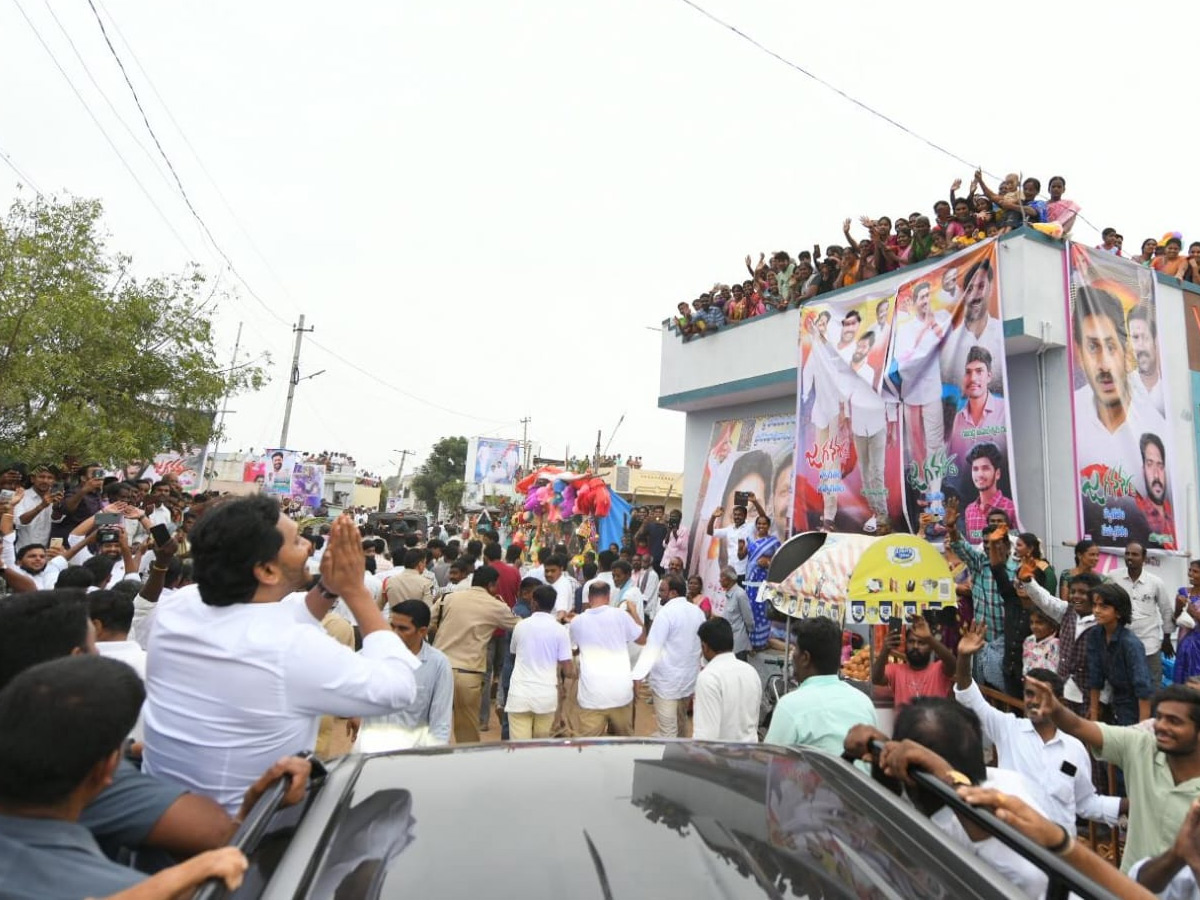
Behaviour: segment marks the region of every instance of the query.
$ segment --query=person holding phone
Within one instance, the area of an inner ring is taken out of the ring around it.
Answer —
[[[952,687],[957,657],[940,639],[923,617],[917,616],[911,620],[903,662],[890,662],[891,657],[899,651],[904,623],[896,617],[891,620],[885,651],[875,657],[872,670],[872,683],[879,687],[891,687],[896,710],[906,705],[918,697],[947,697]]]
[[[707,523],[706,534],[724,540],[728,565],[732,566],[737,576],[739,586],[744,583],[749,553],[749,544],[754,536],[754,529],[747,521],[747,506],[743,503],[733,506],[732,515],[733,525],[715,529],[715,523],[724,516],[724,507],[716,507]],[[754,506],[759,516],[769,518],[753,492],[736,492],[734,500],[743,499]]]
[[[16,502],[13,510],[15,521],[18,548],[34,543],[46,545],[49,541],[54,520],[54,508],[63,498],[63,492],[56,490],[55,474],[48,465],[38,464],[30,471],[30,486]]]
[[[55,521],[50,536],[65,538],[82,522],[93,516],[102,509],[104,502],[102,495],[103,481],[103,468],[97,463],[90,463],[76,470],[76,482],[65,493],[65,498],[56,504],[54,512]]]

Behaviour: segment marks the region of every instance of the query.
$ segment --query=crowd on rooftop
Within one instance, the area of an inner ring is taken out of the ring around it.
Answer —
[[[685,341],[712,333],[726,325],[800,306],[820,295],[952,253],[974,243],[1030,225],[1054,237],[1069,237],[1082,208],[1064,196],[1067,184],[1062,176],[1052,176],[1047,185],[1048,195],[1043,200],[1041,180],[1009,173],[993,192],[982,173],[977,170],[966,195],[961,194],[961,180],[953,181],[948,196],[933,202],[930,216],[917,210],[893,219],[887,215],[859,217],[860,237],[853,236],[851,219],[843,220],[842,243],[817,244],[794,255],[785,250],[745,257],[746,278],[714,284],[692,302],[681,301],[669,325]],[[1133,260],[1174,277],[1200,284],[1200,241],[1190,245],[1187,256],[1182,256],[1183,238],[1175,231],[1159,239],[1147,238]],[[1113,228],[1104,228],[1101,248],[1122,256],[1123,237]]]

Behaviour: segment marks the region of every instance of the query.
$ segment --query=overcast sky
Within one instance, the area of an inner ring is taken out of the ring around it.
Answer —
[[[273,446],[278,442],[291,348],[290,324],[302,311],[315,329],[302,357],[302,374],[326,370],[298,388],[289,444],[298,450],[344,449],[374,471],[393,472],[399,448],[423,455],[444,434],[520,437],[522,416],[547,454],[590,451],[599,428],[615,453],[640,454],[648,468],[682,467],[684,415],[656,409],[660,338],[649,328],[716,281],[740,277],[744,254],[839,242],[842,218],[926,210],[971,170],[754,48],[678,0],[542,0],[320,4],[305,2],[164,2],[95,0],[159,137],[216,240],[274,316],[228,273],[242,300],[218,310],[219,358],[228,360],[239,320],[245,323],[240,360],[271,352],[273,381],[259,394],[234,398],[224,449]],[[978,5],[948,2],[815,4],[770,0],[704,0],[703,7],[916,133],[993,173],[1062,174],[1090,222],[1122,230],[1128,252],[1171,229],[1199,239],[1200,186],[1190,176],[1193,128],[1187,86],[1196,79],[1189,30],[1134,15],[1128,3]],[[195,259],[215,275],[223,266],[167,176],[87,4],[40,0],[0,1],[0,149],[40,188],[102,199],[113,248],[131,253],[141,274],[178,270]],[[91,119],[23,17],[23,9],[165,216],[168,228]],[[0,201],[8,205],[19,179],[0,164]],[[92,84],[51,9],[116,112]],[[1075,237],[1096,244],[1099,236],[1080,222]]]

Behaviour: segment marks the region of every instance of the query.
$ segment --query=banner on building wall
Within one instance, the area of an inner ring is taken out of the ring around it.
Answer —
[[[793,460],[796,420],[793,414],[721,421],[715,423],[691,526],[689,573],[701,575],[705,593],[712,597],[719,589],[719,572],[722,567],[733,563],[726,540],[706,535],[707,525],[714,511],[721,507],[723,514],[714,523],[714,530],[733,526],[733,512],[740,493],[752,493],[771,520],[769,538],[761,543],[751,533],[747,547],[747,561],[752,562],[756,551],[775,546],[787,537],[792,503]],[[757,512],[752,503],[748,505],[747,523],[753,528]]]
[[[315,510],[320,507],[323,501],[325,466],[320,464],[306,463],[297,463],[293,469],[290,495],[292,500],[307,508]]]
[[[262,456],[244,463],[243,468],[243,482],[257,484],[262,492],[287,497],[292,496],[292,476],[297,463],[297,454],[293,451],[282,449],[267,449]]]
[[[946,497],[958,498],[962,532],[969,542],[981,542],[990,512],[1003,511],[1014,528],[1019,526],[1010,439],[1011,432],[997,245],[993,240],[966,250],[922,272],[898,288],[886,390],[899,396],[902,408],[905,503],[909,523],[917,527],[921,513],[942,514]],[[926,527],[926,538],[943,537],[944,529],[936,523]]]
[[[1015,528],[1018,523],[1008,436],[1010,428],[996,245],[992,240],[925,267],[893,292],[866,289],[806,305],[801,327],[797,425],[796,522],[802,528],[871,534],[918,529],[921,513],[932,513],[938,520],[926,526],[925,537],[936,540],[945,534],[939,522],[947,496],[958,498],[968,540],[979,542],[990,511],[1003,510]]]
[[[902,523],[903,507],[898,400],[883,390],[895,298],[891,293],[868,292],[847,294],[805,305],[802,312],[797,416],[794,530],[824,530],[873,534],[889,523]]]
[[[1134,540],[1149,548],[1177,549],[1172,473],[1180,470],[1178,461],[1169,457],[1166,448],[1173,447],[1168,417],[1169,389],[1162,370],[1162,345],[1158,335],[1155,273],[1128,260],[1073,243],[1069,247],[1070,283],[1070,316],[1075,458],[1078,483],[1080,533],[1107,547],[1123,547]]]

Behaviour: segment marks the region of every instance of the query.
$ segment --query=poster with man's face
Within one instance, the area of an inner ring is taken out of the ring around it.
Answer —
[[[264,452],[263,465],[264,480],[261,487],[264,492],[280,495],[292,495],[292,476],[297,463],[296,452],[282,449],[271,449]]]
[[[1158,335],[1154,276],[1150,270],[1108,253],[1070,244],[1071,314],[1070,318],[1075,450],[1078,481],[1080,532],[1105,547],[1123,547],[1135,541],[1148,548],[1177,549],[1171,474],[1177,465],[1166,450],[1173,445],[1168,415],[1170,391],[1162,372],[1162,345]]]

